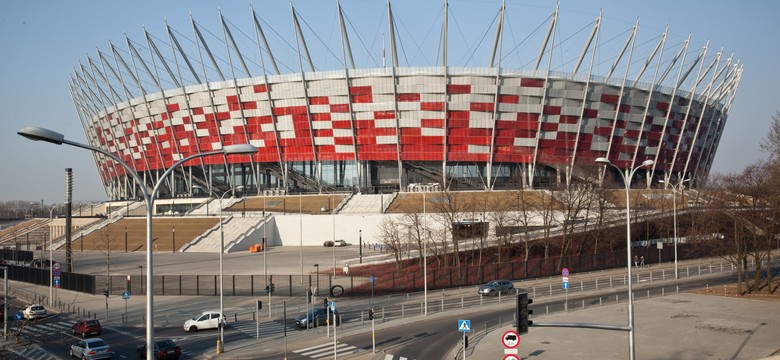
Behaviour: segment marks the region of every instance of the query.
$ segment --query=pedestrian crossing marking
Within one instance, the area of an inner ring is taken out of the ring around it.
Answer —
[[[284,324],[274,321],[268,321],[259,323],[259,333],[261,337],[266,336],[284,335]],[[240,321],[235,323],[231,323],[230,327],[235,329],[249,336],[254,337],[258,335],[258,326],[256,322],[252,321]],[[295,330],[294,326],[288,325],[288,331]]]
[[[333,356],[334,349],[332,342],[313,346],[293,351],[293,353],[317,359],[318,358],[328,358]],[[351,345],[343,343],[337,343],[336,348],[336,353],[342,355],[359,351],[364,351]]]

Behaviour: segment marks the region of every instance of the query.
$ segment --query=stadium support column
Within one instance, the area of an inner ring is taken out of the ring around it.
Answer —
[[[66,195],[65,208],[66,222],[65,227],[66,249],[66,262],[64,272],[72,272],[72,253],[71,240],[72,236],[71,231],[72,193],[72,168],[65,168],[65,177]]]

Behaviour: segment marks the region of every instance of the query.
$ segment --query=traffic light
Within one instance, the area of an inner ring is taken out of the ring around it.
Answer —
[[[108,289],[104,289],[103,291],[103,295],[107,298],[109,297],[109,291]]]
[[[257,303],[257,310],[261,310],[262,308],[262,301],[258,300]]]
[[[464,349],[467,348],[468,348],[468,337],[466,334],[464,337]]]
[[[369,320],[373,320],[374,318],[374,313],[373,309],[369,309],[368,312],[368,318]]]
[[[529,309],[529,305],[534,301],[528,297],[528,293],[523,291],[517,294],[517,304],[516,308],[517,316],[517,333],[520,335],[525,334],[529,332],[529,328],[533,323],[533,321],[529,320],[529,316],[533,313],[533,310]]]

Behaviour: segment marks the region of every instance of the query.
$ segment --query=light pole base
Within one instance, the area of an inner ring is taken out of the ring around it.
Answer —
[[[223,351],[223,347],[221,341],[218,339],[217,338],[217,343],[216,354],[221,354]]]

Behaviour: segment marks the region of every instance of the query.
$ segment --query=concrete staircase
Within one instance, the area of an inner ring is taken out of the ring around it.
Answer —
[[[378,213],[383,213],[384,202],[391,200],[391,195],[387,194],[354,194],[340,211],[339,214],[355,214]]]

